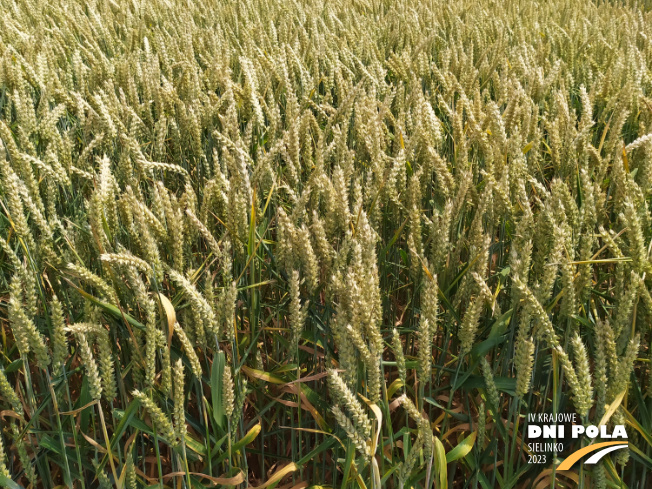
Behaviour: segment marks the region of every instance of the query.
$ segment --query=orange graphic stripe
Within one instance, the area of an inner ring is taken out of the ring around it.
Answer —
[[[628,444],[624,441],[614,441],[612,442],[605,442],[593,444],[582,448],[576,451],[566,458],[557,468],[558,471],[566,470],[570,470],[575,463],[585,455],[605,447],[622,444]]]

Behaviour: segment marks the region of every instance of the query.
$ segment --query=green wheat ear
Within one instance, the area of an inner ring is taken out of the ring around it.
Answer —
[[[184,374],[184,368],[182,359],[178,359],[173,368],[175,382],[174,385],[174,427],[176,435],[182,444],[185,442],[185,438],[187,434],[187,430],[185,413]]]
[[[0,475],[2,475],[6,477],[10,477],[10,474],[7,467],[7,457],[3,441],[1,436],[0,438]],[[0,427],[2,426],[0,423]]]
[[[76,336],[81,362],[86,372],[89,384],[91,397],[96,400],[100,400],[103,389],[98,367],[86,336],[83,332],[79,332]]]
[[[230,418],[234,410],[234,403],[235,399],[234,386],[233,379],[231,371],[231,367],[227,365],[224,368],[222,380],[222,408],[226,416]]]
[[[131,395],[139,401],[141,405],[145,408],[150,415],[156,429],[161,435],[167,439],[168,443],[172,446],[176,446],[178,442],[172,422],[170,420],[160,407],[156,405],[152,399],[142,392],[138,390],[134,390]]]
[[[489,405],[493,412],[494,416],[498,416],[498,411],[500,407],[500,395],[496,386],[494,376],[490,365],[486,358],[481,358],[481,369],[485,384],[486,390],[486,398]]]
[[[535,346],[532,338],[526,339],[519,338],[516,345],[514,357],[514,368],[516,372],[516,396],[522,399],[529,391],[531,383],[531,379],[533,367]]]

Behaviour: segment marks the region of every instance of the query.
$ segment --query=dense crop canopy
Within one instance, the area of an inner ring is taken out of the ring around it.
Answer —
[[[251,486],[404,488],[457,487],[550,487],[650,487],[652,425],[650,367],[652,256],[652,15],[642,2],[439,0],[0,0],[0,485],[50,488]],[[546,453],[539,465],[528,462],[524,425],[529,413],[575,413],[584,425],[627,425],[630,448],[568,473],[553,470],[568,453]]]

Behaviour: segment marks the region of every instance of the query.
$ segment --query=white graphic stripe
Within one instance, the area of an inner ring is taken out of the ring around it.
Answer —
[[[616,445],[604,448],[605,449],[600,450],[593,455],[585,461],[585,464],[596,464],[602,457],[611,452],[617,450],[628,447],[627,443],[622,445]]]

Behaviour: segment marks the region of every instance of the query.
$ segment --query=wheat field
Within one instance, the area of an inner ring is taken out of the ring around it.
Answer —
[[[652,355],[652,6],[649,1],[496,0],[0,0],[0,486],[12,488],[323,488],[652,488]],[[568,453],[552,451],[533,464],[526,434],[530,414],[574,413],[583,425],[626,426],[629,446],[593,465],[577,463],[570,472],[555,470]]]

